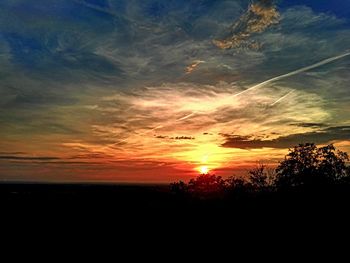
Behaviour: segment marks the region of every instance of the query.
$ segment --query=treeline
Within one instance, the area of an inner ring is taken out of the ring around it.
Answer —
[[[344,186],[350,186],[350,176],[349,157],[347,153],[337,150],[332,144],[324,147],[318,147],[311,142],[306,144],[301,144],[289,150],[283,161],[280,162],[276,169],[270,169],[263,164],[259,164],[253,169],[248,172],[247,176],[243,177],[232,176],[227,179],[211,174],[203,174],[191,180],[187,183],[182,181],[171,184],[171,190],[176,195],[188,198],[198,198],[203,199],[218,198],[256,196],[256,195],[295,191],[312,192],[319,190],[332,189]]]

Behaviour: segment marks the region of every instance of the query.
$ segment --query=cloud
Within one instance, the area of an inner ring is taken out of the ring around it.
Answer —
[[[196,163],[201,162],[202,157],[209,154],[215,162],[215,166],[219,166],[227,158],[232,154],[239,158],[249,158],[243,153],[238,153],[236,148],[219,147],[223,143],[223,137],[217,133],[233,133],[248,137],[253,130],[256,137],[271,140],[283,135],[313,131],[314,127],[304,127],[298,126],[291,128],[290,123],[309,123],[313,122],[324,123],[328,121],[330,115],[325,108],[325,101],[316,94],[300,90],[296,90],[282,102],[271,107],[270,105],[290,91],[290,87],[286,87],[275,84],[270,84],[263,88],[252,90],[243,96],[234,96],[246,89],[235,83],[221,83],[215,85],[203,85],[187,83],[171,83],[145,88],[135,88],[131,90],[116,93],[105,97],[88,109],[94,114],[99,114],[98,123],[93,126],[94,135],[102,141],[92,145],[83,144],[87,151],[105,152],[112,155],[118,156],[127,154],[131,158],[168,158]],[[76,144],[66,144],[66,146],[72,148],[77,147],[81,150],[82,143]],[[175,132],[179,134],[187,134],[190,136],[174,136]]]
[[[286,136],[282,136],[276,139],[271,140],[267,140],[255,139],[253,137],[249,136],[230,135],[224,134],[225,141],[222,145],[222,147],[235,148],[246,149],[269,148],[288,148],[292,147],[301,143],[305,143],[328,144],[337,141],[350,141],[350,126],[340,126],[338,127],[331,127],[317,131],[297,134],[293,134]]]
[[[334,16],[331,12],[323,13],[318,13],[314,11],[310,7],[306,6],[298,5],[300,6],[291,7],[286,10],[281,15],[281,19],[283,23],[282,27],[289,26],[284,29],[286,29],[293,33],[299,30],[312,29],[316,30],[328,28],[326,29],[337,29],[337,27],[342,25],[347,22],[345,19]]]
[[[1,155],[0,158],[0,160],[17,160],[34,161],[47,161],[56,160],[60,160],[60,158],[56,157],[30,157],[26,156],[8,155]]]
[[[170,139],[179,140],[195,140],[195,138],[194,137],[186,136],[176,136],[178,137],[173,137]]]
[[[119,16],[115,11],[114,13],[111,9],[103,7],[103,5],[98,5],[98,1],[96,4],[87,3],[89,2],[82,0],[74,0],[72,1],[83,6],[89,8],[98,12],[99,12],[110,15],[117,17],[119,17]]]
[[[103,159],[114,158],[112,157],[114,156],[103,153],[99,153],[98,152],[94,153],[87,153],[79,154],[66,158],[69,159],[88,159],[86,160],[93,159]]]
[[[155,137],[155,138],[160,139],[168,139],[169,137],[168,136],[158,135],[156,136]]]
[[[23,155],[27,153],[24,152],[0,152],[0,155]]]
[[[0,4],[0,64],[2,68],[0,94],[1,149],[9,151],[4,156],[16,156],[11,149],[19,149],[28,153],[23,157],[58,156],[63,161],[106,161],[124,160],[110,169],[120,177],[118,168],[141,171],[144,159],[151,161],[147,167],[169,162],[198,164],[203,156],[211,155],[216,166],[225,165],[227,160],[236,159],[234,165],[247,164],[253,159],[267,157],[276,160],[282,156],[282,146],[305,139],[319,138],[326,142],[334,132],[334,138],[347,138],[341,131],[326,129],[350,125],[348,57],[286,78],[275,78],[345,52],[350,47],[350,32],[347,22],[329,14],[317,13],[308,7],[296,6],[289,8],[277,7],[273,1],[182,0],[170,1],[151,0],[69,1],[56,2],[55,6],[38,4],[33,0],[3,0]],[[220,39],[229,49],[219,49],[212,43],[212,39]],[[230,140],[242,148],[219,147]],[[230,138],[222,137],[219,133],[240,136]],[[233,21],[237,21],[231,31],[227,32]],[[261,147],[276,146],[276,151]],[[25,164],[35,160],[17,160]],[[252,3],[247,10],[243,9],[248,2]],[[247,90],[259,83],[258,88]],[[242,149],[255,149],[248,153]],[[15,173],[24,172],[18,168]]]
[[[206,62],[201,60],[200,60],[197,60],[193,61],[193,63],[186,67],[186,74],[190,74],[201,64]]]
[[[190,136],[180,136],[172,137],[160,135],[155,135],[154,137],[158,139],[162,139],[177,140],[195,140],[195,138]]]
[[[252,3],[247,10],[232,27],[232,36],[226,39],[222,40],[215,40],[213,41],[216,46],[222,49],[241,48],[248,47],[246,48],[257,50],[260,48],[260,44],[256,42],[248,40],[251,38],[252,34],[261,33],[273,25],[278,24],[280,19],[280,14],[277,9],[272,0],[259,0]]]
[[[293,123],[289,125],[294,126],[301,127],[310,128],[324,128],[328,125],[327,124],[321,123],[315,123],[309,122],[311,123]]]

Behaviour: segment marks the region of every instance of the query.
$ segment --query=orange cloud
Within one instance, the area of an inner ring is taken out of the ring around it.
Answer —
[[[193,61],[193,63],[186,67],[186,74],[189,74],[193,72],[200,64],[205,63],[205,61],[198,60],[194,60],[196,61]]]
[[[232,27],[232,35],[226,39],[222,40],[214,40],[213,43],[218,47],[222,49],[240,48],[244,48],[244,47],[255,50],[259,49],[261,45],[258,43],[253,41],[249,41],[251,35],[257,33],[261,33],[273,25],[278,24],[280,20],[280,15],[278,11],[276,6],[271,1],[265,0],[261,0],[251,4],[246,12],[239,19]]]

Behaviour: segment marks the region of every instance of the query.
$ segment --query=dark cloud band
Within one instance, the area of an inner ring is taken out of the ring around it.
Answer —
[[[298,134],[294,134],[287,136],[282,136],[276,139],[270,140],[252,139],[252,137],[246,136],[231,135],[227,135],[223,134],[225,141],[222,145],[222,147],[233,148],[247,149],[266,148],[288,148],[301,143],[305,143],[310,142],[318,144],[327,144],[333,141],[342,140],[350,140],[350,126],[343,126],[339,127],[332,127],[315,132],[311,132]]]

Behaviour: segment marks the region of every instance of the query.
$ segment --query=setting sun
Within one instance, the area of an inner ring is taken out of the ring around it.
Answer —
[[[199,169],[200,173],[203,174],[208,174],[209,172],[209,168],[206,166],[201,166]]]

